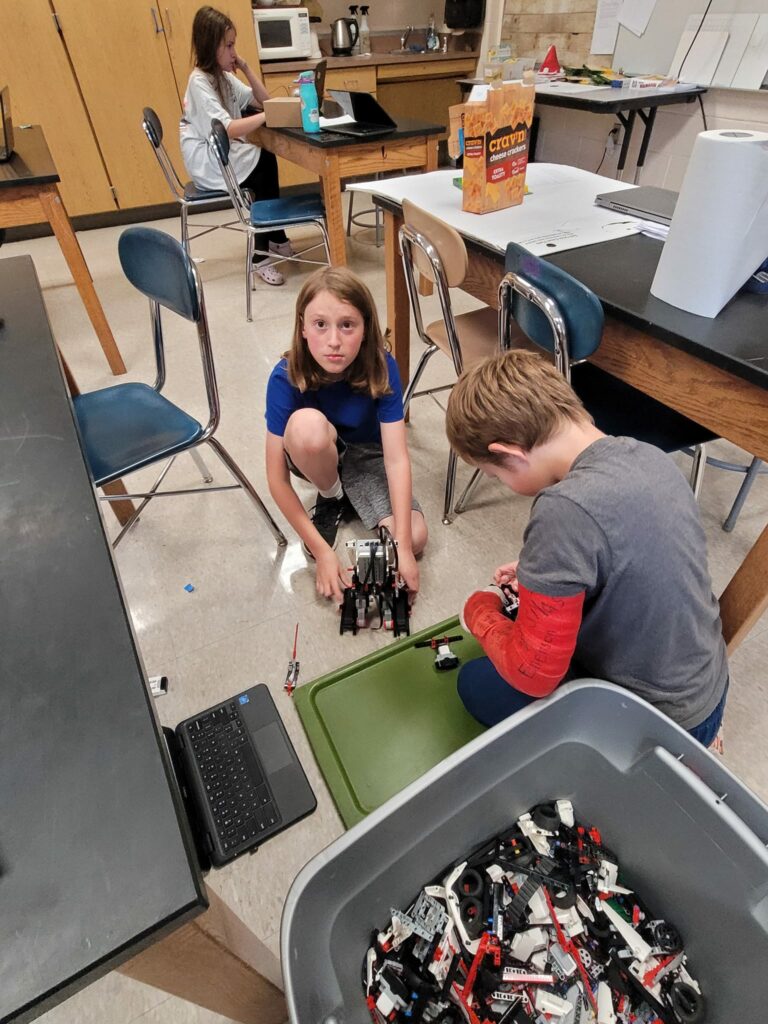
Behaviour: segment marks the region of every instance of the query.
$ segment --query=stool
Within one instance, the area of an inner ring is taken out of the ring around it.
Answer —
[[[381,211],[379,207],[373,206],[367,208],[355,214],[353,212],[353,207],[355,192],[350,190],[346,234],[351,237],[351,227],[353,223],[364,228],[375,228],[375,243],[376,247],[381,247],[383,240],[383,229]],[[360,218],[374,214],[374,224],[367,223]],[[379,181],[382,177],[382,172],[376,172],[375,179]]]

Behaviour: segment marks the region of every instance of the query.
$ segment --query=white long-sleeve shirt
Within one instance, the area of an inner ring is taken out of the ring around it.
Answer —
[[[217,118],[226,127],[232,120],[241,118],[243,108],[255,102],[252,90],[229,72],[223,72],[225,100],[224,106],[216,90],[213,77],[195,68],[190,76],[184,100],[184,114],[180,122],[181,150],[185,165],[192,180],[199,188],[207,190],[224,190],[224,184],[216,157],[208,142],[212,119]],[[262,148],[244,140],[231,138],[229,160],[239,184],[246,179],[258,162]]]

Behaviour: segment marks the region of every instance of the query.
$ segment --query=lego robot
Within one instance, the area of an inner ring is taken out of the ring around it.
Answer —
[[[398,580],[397,544],[387,527],[381,527],[378,539],[353,540],[347,542],[347,548],[353,552],[352,585],[345,590],[341,611],[340,634],[350,631],[355,634],[371,622],[372,618],[378,616],[379,625],[374,627],[392,630],[395,636],[409,635],[409,618],[410,612],[407,587]]]

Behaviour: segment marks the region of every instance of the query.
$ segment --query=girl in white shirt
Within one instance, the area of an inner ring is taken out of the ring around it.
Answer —
[[[230,139],[230,163],[240,185],[254,194],[257,200],[279,198],[277,163],[274,154],[247,141],[245,137],[265,123],[265,114],[261,112],[242,117],[242,110],[249,105],[261,107],[270,94],[235,50],[236,32],[234,24],[226,15],[209,6],[198,9],[193,22],[192,38],[195,66],[190,76],[184,102],[184,115],[180,123],[181,149],[185,164],[194,184],[204,191],[222,191],[226,188],[215,156],[208,143],[213,118],[222,122]],[[279,256],[292,256],[293,250],[284,231],[278,230],[261,235],[261,246],[266,240],[269,250]],[[267,284],[282,285],[285,278],[269,258],[256,257],[255,271]],[[239,69],[249,82],[247,86],[234,76]]]

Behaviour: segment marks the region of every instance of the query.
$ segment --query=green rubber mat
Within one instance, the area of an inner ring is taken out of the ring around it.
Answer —
[[[352,826],[430,768],[485,730],[466,712],[456,692],[457,669],[439,672],[434,666],[434,652],[429,648],[414,648],[417,641],[449,634],[464,635],[455,617],[399,641],[297,689],[294,694],[295,705],[323,775],[346,827]],[[451,647],[463,663],[484,653],[474,638],[467,634],[465,639]]]

